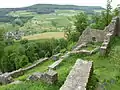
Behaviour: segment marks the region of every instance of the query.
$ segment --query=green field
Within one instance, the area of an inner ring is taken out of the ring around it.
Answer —
[[[64,36],[64,32],[45,32],[47,33],[36,34],[22,37],[22,39],[34,40],[41,39],[45,39],[56,38],[57,39],[62,38],[66,38]]]
[[[55,13],[47,14],[39,14],[31,12],[25,11],[17,11],[13,12],[13,11],[8,14],[7,15],[7,16],[18,17],[18,18],[21,17],[26,17],[33,16],[33,18],[27,21],[23,26],[19,26],[17,25],[13,26],[12,23],[0,23],[0,27],[4,27],[8,30],[6,31],[14,31],[20,29],[18,30],[24,31],[28,34],[26,35],[37,34],[45,32],[49,32],[64,31],[65,27],[69,25],[73,25],[72,26],[74,25],[73,20],[74,20],[73,16],[78,14],[78,13],[82,11],[68,10],[56,10]],[[13,20],[12,22],[14,22]]]

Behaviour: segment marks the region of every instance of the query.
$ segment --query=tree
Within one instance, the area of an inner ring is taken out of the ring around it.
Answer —
[[[109,16],[111,12],[112,7],[111,4],[112,0],[107,0],[107,10],[106,8],[107,17],[106,15],[107,21],[106,26],[109,25],[109,20],[110,20]]]
[[[67,37],[68,42],[69,41],[77,42],[79,38],[80,34],[80,33],[75,31],[75,30],[72,29],[71,25],[69,25],[65,28],[64,32],[65,30],[65,35],[64,35],[66,39]]]
[[[112,11],[110,14],[109,12],[109,17],[106,12],[107,11],[102,11],[101,14],[94,14],[92,17],[92,21],[93,23],[89,26],[94,29],[98,29],[102,30],[106,27],[104,26],[108,26],[108,25],[111,21],[113,17]],[[108,18],[107,19],[107,17],[108,17]]]
[[[2,56],[4,51],[4,35],[5,29],[4,28],[0,28],[0,60]]]
[[[118,7],[113,10],[113,14],[114,16],[118,16],[119,14],[119,8]]]
[[[74,23],[76,27],[76,30],[81,33],[79,34],[83,34],[82,33],[86,28],[88,25],[88,16],[84,13],[79,13],[79,14],[75,16],[75,20],[76,19]]]

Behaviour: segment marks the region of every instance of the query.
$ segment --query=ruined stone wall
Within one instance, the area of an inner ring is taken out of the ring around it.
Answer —
[[[88,27],[89,28],[85,28],[87,29],[83,31],[82,35],[81,35],[77,44],[76,47],[83,43],[96,42],[104,42],[106,38],[109,38],[109,33],[111,33],[113,37],[114,36],[120,36],[120,17],[116,17],[112,19],[111,23],[107,26],[106,26],[104,30],[100,30],[92,29]]]
[[[116,36],[120,36],[120,29],[119,25],[120,27],[119,17],[114,17],[116,18],[113,18],[111,22],[107,27],[108,30],[106,35],[105,36],[104,40],[101,47],[100,48],[100,55],[105,56],[108,50],[110,42],[112,38],[112,37]]]
[[[79,45],[86,42],[86,43],[94,41],[99,42],[103,42],[104,41],[104,37],[106,33],[106,30],[100,30],[92,29],[88,27],[87,29],[86,27],[86,29],[82,34],[80,37],[77,45]]]
[[[61,90],[87,90],[88,84],[90,81],[89,82],[90,79],[89,78],[91,75],[93,71],[93,69],[92,71],[93,67],[92,69],[93,65],[91,61],[86,61],[79,59],[78,59],[70,72],[66,79],[66,80],[60,89]]]
[[[0,76],[0,83],[3,84],[7,84],[13,82],[12,76],[13,77],[17,77],[23,75],[25,71],[27,71],[37,66],[41,63],[49,59],[47,58],[43,58],[45,59],[41,59],[37,61],[37,62],[32,65],[28,67],[17,70],[7,73],[5,73],[1,75]]]

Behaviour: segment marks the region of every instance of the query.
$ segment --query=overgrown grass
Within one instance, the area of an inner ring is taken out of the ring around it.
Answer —
[[[53,60],[49,60],[47,61],[42,63],[38,66],[30,70],[27,71],[27,73],[26,71],[24,75],[17,78],[15,78],[15,80],[19,80],[23,81],[27,79],[29,75],[30,75],[35,72],[44,72],[48,69],[48,65],[53,63]]]
[[[107,56],[103,57],[100,56],[99,53],[95,54],[95,55],[83,57],[83,59],[90,60],[92,60],[94,64],[94,73],[98,79],[101,85],[99,87],[103,89],[104,90],[120,90],[120,58],[119,60],[120,52],[120,38],[117,37],[112,40],[112,45],[111,43],[110,49]]]
[[[94,67],[94,76],[92,82],[90,83],[94,85],[89,87],[91,88],[89,89],[92,90],[94,89],[91,89],[92,87],[94,88],[95,87],[95,83],[96,81],[94,77],[98,77],[97,78],[100,83],[100,88],[102,88],[102,90],[119,90],[120,88],[120,61],[119,57],[120,53],[120,38],[116,37],[112,42],[111,46],[109,47],[111,47],[107,56],[103,57],[101,57],[99,53],[97,53],[91,56],[79,55],[73,55],[63,61],[57,69],[56,71],[58,72],[59,77],[58,82],[53,85],[51,85],[41,82],[37,81],[39,82],[24,82],[20,84],[16,85],[9,85],[0,87],[0,90],[59,90],[60,86],[61,87],[70,71],[72,67],[78,58],[83,58],[81,59],[89,60],[93,61]],[[39,69],[41,67],[40,65]]]
[[[62,85],[66,78],[69,73],[69,72],[77,59],[77,56],[72,56],[63,61],[57,69],[56,72],[57,70],[59,78],[57,79],[59,79],[58,82],[53,85],[51,85],[41,82],[37,81],[39,82],[29,82],[27,81],[17,85],[12,85],[2,86],[1,85],[0,90],[59,90],[59,89]],[[27,74],[32,73],[34,71],[45,71],[41,69],[46,69],[46,65],[44,64],[43,63],[40,67],[33,70],[28,71],[24,76],[21,76],[24,78],[25,78]],[[21,79],[21,77],[20,77],[17,79]]]

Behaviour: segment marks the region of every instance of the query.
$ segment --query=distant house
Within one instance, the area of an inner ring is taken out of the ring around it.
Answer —
[[[12,38],[10,39],[20,40],[23,35],[24,37],[24,32],[22,31],[16,30],[18,31],[12,32],[7,32],[5,36],[5,39],[9,39]]]

